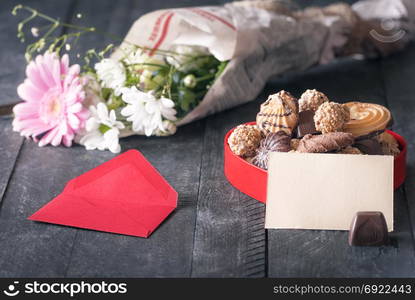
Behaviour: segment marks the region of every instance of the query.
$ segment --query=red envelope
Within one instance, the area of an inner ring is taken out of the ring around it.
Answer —
[[[148,161],[144,157],[139,151],[130,150],[95,168],[69,181],[61,194],[48,203],[27,219],[31,220],[102,231],[142,237],[148,237],[159,225],[177,206],[178,194]]]

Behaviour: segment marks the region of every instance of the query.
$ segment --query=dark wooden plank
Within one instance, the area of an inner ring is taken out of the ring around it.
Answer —
[[[350,64],[340,63],[310,71],[303,76],[291,77],[275,81],[256,102],[209,118],[206,124],[202,121],[181,128],[176,136],[168,138],[131,137],[122,142],[124,149],[137,148],[150,160],[179,192],[179,207],[148,240],[31,222],[24,219],[60,192],[66,181],[113,157],[109,152],[87,152],[80,146],[69,149],[48,147],[40,150],[34,143],[25,143],[9,185],[0,214],[0,244],[8,246],[0,248],[0,276],[195,276],[236,276],[259,277],[265,275],[266,236],[263,227],[264,206],[232,188],[223,176],[222,139],[227,130],[240,123],[254,119],[259,104],[266,94],[284,88],[297,93],[306,88],[319,88],[337,101],[366,98],[383,104],[384,97],[378,78],[370,79],[371,74],[377,74],[378,68],[371,63],[359,62]],[[396,219],[395,246],[376,249],[348,248],[344,232],[269,231],[269,275],[275,276],[409,276],[414,268],[412,243],[409,220],[402,191],[396,194]],[[172,6],[164,1],[139,2],[129,0],[117,5],[107,1],[81,1],[75,11],[85,14],[79,23],[87,23],[122,36],[135,18],[147,11]],[[102,47],[108,40],[92,35],[76,50],[83,51],[91,47]],[[15,97],[15,87],[22,77],[23,71],[18,79],[7,79],[11,97]],[[221,1],[185,1],[175,5],[215,4]],[[49,1],[38,8],[57,9]],[[23,62],[15,62],[12,66],[23,66]],[[12,155],[17,154],[9,149]]]
[[[0,265],[0,276],[9,277],[47,276],[58,277],[64,276],[67,267],[76,230],[74,229],[33,222],[25,219],[59,193],[63,189],[65,182],[78,174],[83,165],[81,159],[86,160],[91,157],[91,153],[85,154],[84,149],[80,147],[69,149],[61,147],[57,148],[50,147],[40,148],[33,142],[26,142],[19,156],[18,162],[4,198],[0,215]],[[69,153],[74,153],[80,160],[73,160]]]
[[[57,148],[38,149],[33,142],[25,145],[17,168],[9,189],[0,220],[5,224],[0,240],[10,240],[9,246],[0,251],[2,275],[17,276],[189,276],[190,270],[195,214],[200,164],[200,157],[204,127],[203,122],[197,122],[180,130],[176,136],[164,139],[156,138],[132,137],[122,143],[125,148],[139,148],[180,193],[179,208],[149,240],[108,234],[25,221],[24,218],[47,202],[61,191],[66,181],[111,158],[113,154],[106,152],[88,152],[79,146],[71,149]],[[113,2],[87,1],[76,7],[74,11],[82,13],[85,17],[76,21],[80,24],[93,25],[103,30],[123,36],[134,19],[144,12],[163,6],[152,7],[153,1],[144,6],[132,1],[117,5]],[[98,36],[90,35],[86,40],[73,49],[81,53],[91,47],[101,47],[110,41]],[[38,177],[32,181],[35,172],[39,174],[51,174],[48,178]],[[50,258],[52,251],[60,254],[59,258]],[[43,164],[41,169],[34,168],[34,162]],[[108,259],[104,260],[97,253],[105,254]],[[44,263],[46,259],[51,259],[50,265]],[[47,192],[38,187],[46,186]],[[176,165],[172,161],[180,162],[180,166]],[[24,244],[32,244],[26,249]],[[18,262],[18,257],[25,257]],[[30,202],[30,206],[24,204]]]
[[[9,118],[0,118],[0,154],[1,152],[0,161],[0,210],[3,196],[6,190],[8,182],[13,170],[20,148],[22,144],[23,140],[20,136],[12,131],[11,123]]]
[[[0,70],[0,89],[2,92],[0,96],[0,105],[18,102],[16,91],[17,85],[23,81],[25,64],[24,53],[25,46],[17,39],[16,34],[17,24],[22,15],[16,17],[11,14],[12,9],[17,3],[14,1],[6,0],[0,2],[0,18],[2,21],[0,24],[0,31],[4,33],[0,37],[0,45],[2,45],[2,54],[0,57],[0,63],[2,67]],[[12,119],[11,116],[5,117],[0,117],[0,171],[0,205],[5,191],[23,140],[19,135],[13,132],[11,124]],[[40,1],[31,1],[34,6],[38,5]],[[22,4],[27,4],[29,1],[22,1]]]
[[[32,142],[26,142],[21,148],[22,138],[11,130],[11,118],[2,118],[0,122],[0,150],[1,184],[0,237],[0,276],[63,276],[66,268],[65,257],[69,257],[71,246],[75,231],[69,232],[59,227],[47,227],[27,221],[26,218],[38,208],[44,199],[50,199],[56,192],[51,188],[67,173],[62,171],[67,169],[70,162],[64,163],[62,153],[68,149],[39,148]],[[1,35],[2,53],[0,61],[4,67],[0,69],[0,87],[3,92],[0,98],[0,104],[11,103],[17,101],[16,86],[23,81],[25,64],[24,55],[24,46],[19,43],[14,33],[18,23],[22,16],[12,17],[10,12],[14,5],[19,4],[14,1],[2,1],[0,12],[2,21],[0,29],[8,34]],[[71,1],[62,1],[58,3],[54,1],[22,1],[22,4],[30,5],[47,13],[52,13],[63,18],[69,9]],[[18,161],[14,162],[18,155]],[[9,183],[6,189],[5,183]]]
[[[70,277],[77,276],[95,276],[170,277],[186,277],[190,275],[196,207],[204,129],[204,121],[200,121],[179,129],[175,136],[163,138],[129,137],[121,143],[123,150],[134,148],[141,151],[179,193],[179,205],[177,210],[147,239],[123,236],[83,230],[78,231],[74,246],[70,264],[66,274]],[[92,24],[100,29],[122,37],[126,33],[133,21],[145,12],[170,6],[168,3],[157,1],[145,3],[134,1],[125,1],[122,6],[118,2],[104,1],[83,1],[76,7],[76,11],[82,12],[85,17],[78,22]],[[111,40],[91,35],[79,45],[78,50],[82,52],[90,47],[102,47]],[[101,153],[94,151],[94,158],[83,165],[85,171],[97,165],[100,161]]]
[[[192,277],[260,277],[265,275],[265,241],[264,218],[264,206],[257,201],[239,192],[228,183],[223,173],[223,138],[228,130],[241,123],[251,121],[255,118],[256,112],[259,102],[251,103],[235,109],[218,114],[207,119],[207,127],[204,142],[204,149],[198,201],[195,241],[193,254]]]
[[[269,277],[410,277],[414,276],[414,267],[412,239],[408,230],[408,217],[401,189],[395,193],[395,230],[391,235],[393,239],[393,245],[385,247],[350,247],[347,242],[348,232],[342,231],[317,231],[295,230],[269,230]]]
[[[193,240],[193,235],[200,163],[204,125],[202,121],[197,123],[181,128],[175,136],[167,138],[158,138],[132,137],[126,139],[122,144],[125,150],[132,148],[140,150],[179,193],[179,200],[177,210],[147,239],[83,230],[78,230],[70,265],[66,276],[71,277],[99,276],[118,277],[130,276],[135,277],[189,277]],[[95,166],[100,162],[103,155],[97,151],[85,153],[92,159],[83,162],[83,170],[87,170]]]
[[[2,46],[2,54],[0,57],[0,64],[3,66],[0,69],[0,88],[2,92],[0,96],[0,105],[12,104],[19,101],[16,91],[17,87],[24,79],[26,62],[24,56],[24,52],[26,45],[21,43],[16,36],[18,22],[24,19],[28,14],[21,11],[17,16],[12,16],[11,11],[16,4],[29,5],[36,9],[40,9],[46,13],[54,13],[63,18],[67,10],[69,9],[70,1],[63,1],[60,8],[61,12],[56,12],[56,5],[51,1],[42,1],[38,0],[32,1],[24,0],[19,2],[8,0],[0,1],[0,18],[2,21],[0,24],[0,31],[8,34],[0,34],[0,43]],[[2,141],[0,145],[0,168],[1,172],[0,183],[0,203],[6,189],[6,185],[12,172],[17,157],[23,141],[18,134],[13,132],[11,124],[12,120],[12,115],[0,117],[0,140]],[[28,42],[32,40],[30,32],[27,35]],[[33,26],[41,24],[35,20]],[[25,32],[28,32],[30,27],[27,27]]]
[[[10,13],[13,7],[18,4],[16,1],[7,0],[0,2],[0,18],[2,21],[0,24],[0,31],[4,33],[0,37],[0,43],[2,46],[2,54],[0,57],[0,64],[3,66],[0,70],[0,88],[2,91],[0,98],[0,105],[18,102],[17,101],[16,87],[22,80],[24,76],[25,61],[24,56],[24,52],[25,46],[19,42],[16,36],[16,30],[19,17],[15,17]]]
[[[341,231],[293,230],[268,230],[268,273],[270,277],[375,277],[414,276],[414,259],[413,238],[410,231],[410,225],[403,192],[399,191],[395,193],[395,230],[393,234],[394,245],[380,248],[352,248],[347,245],[347,232]],[[356,100],[386,104],[379,64],[377,61],[359,61],[343,60],[330,65],[317,67],[302,75],[296,75],[274,83],[273,87],[277,90],[283,88],[291,91],[298,96],[307,88],[315,88],[326,93],[331,100],[341,102]]]
[[[413,233],[415,234],[415,188],[414,184],[415,180],[415,126],[412,124],[415,116],[415,103],[413,98],[415,93],[415,87],[412,79],[415,71],[415,45],[413,42],[408,49],[403,52],[390,57],[382,61],[381,68],[384,79],[384,83],[387,101],[392,112],[394,119],[393,130],[402,135],[406,140],[408,144],[407,169],[407,177],[405,186],[406,196],[406,204],[409,208],[412,228]]]
[[[24,52],[27,44],[22,44],[17,38],[17,24],[31,14],[26,12],[20,11],[16,17],[11,14],[13,7],[19,4],[26,5],[45,13],[63,19],[69,8],[73,0],[64,0],[58,5],[54,0],[24,0],[20,1],[6,0],[0,1],[0,18],[2,21],[0,24],[0,30],[3,34],[0,35],[0,43],[2,46],[2,54],[0,57],[0,64],[3,66],[0,69],[0,88],[2,91],[0,98],[0,105],[10,103],[14,103],[18,101],[16,90],[17,86],[22,82],[25,76],[25,71],[26,61],[24,57]],[[29,43],[33,41],[30,31],[30,27],[46,24],[39,21],[34,20],[26,28],[26,39]]]

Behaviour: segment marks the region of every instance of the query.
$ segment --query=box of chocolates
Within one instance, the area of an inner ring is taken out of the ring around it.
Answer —
[[[325,153],[355,155],[394,155],[394,189],[398,188],[405,180],[406,170],[406,141],[398,134],[388,129],[392,123],[392,117],[390,111],[385,107],[378,104],[359,102],[349,102],[341,104],[329,100],[327,96],[316,90],[306,90],[298,100],[288,92],[282,91],[272,95],[262,104],[256,118],[256,122],[251,122],[237,126],[228,132],[224,141],[224,169],[225,175],[230,183],[242,192],[262,202],[266,202],[268,160],[270,152],[313,153]]]

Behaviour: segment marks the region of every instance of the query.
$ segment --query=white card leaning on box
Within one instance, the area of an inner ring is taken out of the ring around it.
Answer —
[[[333,154],[319,154],[281,153],[275,152],[270,155],[268,173],[268,183],[265,228],[283,229],[349,230],[350,224],[356,212],[361,211],[381,211],[385,217],[389,231],[393,231],[393,156]]]

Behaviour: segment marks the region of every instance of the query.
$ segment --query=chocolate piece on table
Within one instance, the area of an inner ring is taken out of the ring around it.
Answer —
[[[384,216],[382,212],[357,212],[351,224],[348,241],[350,246],[381,246],[387,244],[389,241],[387,225]]]
[[[365,154],[372,155],[383,155],[383,152],[382,147],[378,140],[377,140],[373,138],[372,139],[360,140],[356,141],[354,145],[353,146],[357,148],[362,152]]]
[[[306,111],[301,111],[299,114],[299,121],[297,127],[296,133],[298,138],[302,138],[303,137],[307,134],[316,134],[321,133],[315,128],[314,119],[314,111],[310,110],[304,110]]]

